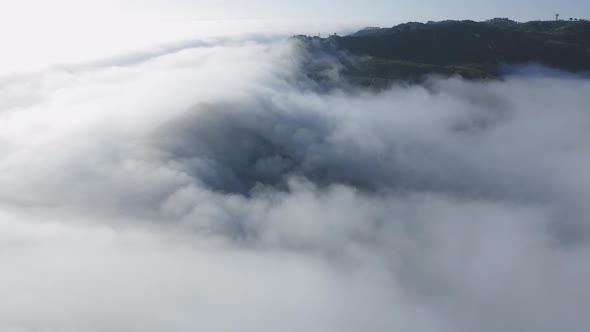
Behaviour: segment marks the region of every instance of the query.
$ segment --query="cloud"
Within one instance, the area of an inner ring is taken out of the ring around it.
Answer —
[[[6,77],[0,82],[0,152],[0,258],[5,268],[0,276],[0,331],[8,331],[376,331],[407,330],[418,331],[584,331],[590,322],[584,310],[590,305],[588,226],[590,189],[588,140],[590,81],[547,70],[532,76],[526,67],[501,82],[474,82],[453,78],[432,78],[422,85],[397,85],[378,93],[329,82],[340,82],[335,54],[316,54],[294,41],[258,40],[184,44],[170,52],[148,52],[85,66],[63,66],[35,74]],[[319,70],[327,81],[312,81],[301,68]]]

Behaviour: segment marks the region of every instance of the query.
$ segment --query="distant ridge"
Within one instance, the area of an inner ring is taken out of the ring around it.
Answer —
[[[346,73],[352,76],[393,80],[397,79],[418,80],[425,75],[432,74],[460,75],[472,79],[493,79],[502,77],[498,65],[536,63],[573,72],[590,71],[590,22],[584,20],[572,21],[534,21],[522,23],[503,18],[498,18],[482,22],[468,21],[448,21],[421,23],[415,22],[404,23],[390,28],[369,27],[347,36],[332,36],[322,39],[323,43],[329,43],[344,51],[360,56],[369,56],[359,63],[346,65]]]

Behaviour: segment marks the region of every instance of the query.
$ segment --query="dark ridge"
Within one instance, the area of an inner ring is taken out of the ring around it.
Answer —
[[[585,20],[569,21],[534,21],[523,23],[498,18],[482,22],[466,21],[448,21],[421,23],[413,22],[401,24],[390,28],[367,28],[353,34],[341,37],[336,35],[321,39],[323,44],[335,45],[341,50],[357,56],[365,57],[361,60],[347,63],[343,72],[346,76],[354,78],[394,80],[418,80],[428,74],[457,75],[470,79],[497,79],[503,76],[498,66],[519,64],[536,63],[563,70],[574,72],[590,71],[590,22]],[[305,41],[309,41],[309,37],[298,37]]]

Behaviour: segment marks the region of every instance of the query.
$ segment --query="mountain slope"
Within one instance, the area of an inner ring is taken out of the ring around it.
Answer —
[[[450,21],[422,23],[407,23],[389,28],[376,28],[364,29],[354,34],[342,37],[332,36],[326,39],[326,43],[335,43],[340,49],[359,56],[370,56],[365,61],[347,66],[347,74],[355,76],[363,76],[390,79],[418,79],[423,75],[432,73],[447,74],[458,74],[467,78],[496,78],[501,75],[498,66],[504,64],[538,63],[564,70],[576,72],[590,70],[590,21],[539,21],[519,23],[506,19],[494,19],[485,22],[463,21]]]

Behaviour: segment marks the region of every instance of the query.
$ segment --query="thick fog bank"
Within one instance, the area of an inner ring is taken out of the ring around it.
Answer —
[[[590,321],[585,312],[590,305],[590,207],[590,79],[532,67],[520,68],[502,82],[476,82],[453,78],[432,78],[422,85],[397,85],[379,93],[347,86],[329,89],[307,76],[302,68],[316,68],[332,82],[339,82],[339,68],[329,55],[311,54],[296,41],[259,40],[192,44],[165,52],[123,58],[0,79],[0,264],[0,331],[323,331],[509,331],[586,331]]]

